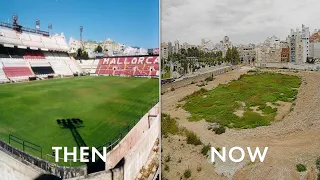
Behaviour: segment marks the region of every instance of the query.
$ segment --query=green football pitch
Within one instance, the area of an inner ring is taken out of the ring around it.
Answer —
[[[74,137],[70,129],[64,127],[56,120],[78,118],[82,120],[82,127],[75,128],[85,144],[90,147],[97,147],[115,138],[124,129],[130,124],[132,127],[133,121],[137,122],[149,109],[159,101],[159,79],[103,76],[92,77],[80,77],[37,81],[22,83],[0,85],[0,139],[9,142],[9,133],[25,140],[41,146],[44,160],[46,154],[52,154],[52,147],[55,146],[72,148],[78,146]],[[39,152],[26,148],[25,151],[34,155],[39,156]],[[22,149],[22,145],[14,142],[10,143],[17,148]]]

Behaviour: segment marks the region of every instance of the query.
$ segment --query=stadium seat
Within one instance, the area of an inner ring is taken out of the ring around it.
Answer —
[[[4,71],[3,70],[3,65],[0,59],[0,83],[8,82],[9,81],[6,76]]]
[[[3,67],[3,70],[8,78],[16,77],[20,78],[21,76],[21,79],[26,79],[24,78],[28,79],[29,76],[33,76],[33,74],[30,69],[31,68],[25,67]]]
[[[41,39],[41,36],[37,34],[31,34],[30,32],[29,36],[31,40],[30,41],[26,40],[22,40],[23,45],[29,47],[40,48],[44,48],[44,46]]]
[[[0,28],[0,35],[1,33],[0,40],[0,44],[8,44],[23,45],[21,39],[17,36],[17,32],[13,30],[7,29],[2,28],[1,30]]]
[[[72,76],[73,74],[73,73],[68,66],[64,60],[48,60],[48,61],[50,64],[55,74],[59,75],[68,76]]]

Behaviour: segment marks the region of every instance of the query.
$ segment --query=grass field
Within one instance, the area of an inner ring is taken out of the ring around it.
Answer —
[[[92,147],[97,147],[111,140],[121,132],[129,123],[132,124],[134,120],[136,121],[151,108],[151,105],[157,103],[159,93],[158,79],[119,77],[109,77],[100,76],[96,77],[85,77],[58,79],[12,84],[0,85],[0,138],[5,141],[8,141],[8,135],[12,134],[41,146],[43,150],[43,154],[52,154],[52,147],[57,146],[76,147],[77,145],[69,129],[60,127],[57,122],[58,119],[80,118],[83,122],[83,126],[77,129],[86,145]],[[40,155],[32,150],[28,151],[35,155]],[[16,147],[21,148],[21,145],[15,144]]]
[[[262,126],[269,125],[275,118],[277,109],[266,105],[267,101],[277,106],[277,101],[292,102],[295,98],[298,92],[298,89],[300,85],[300,78],[296,76],[271,73],[261,73],[263,74],[246,75],[242,75],[239,80],[233,81],[225,85],[220,85],[216,88],[209,91],[202,89],[185,98],[186,102],[183,106],[184,109],[191,113],[190,121],[191,120],[195,121],[203,119],[210,122],[216,122],[230,128],[252,128],[257,127],[258,124]],[[244,112],[242,117],[234,114],[235,110],[242,108]],[[264,114],[260,114],[252,110],[250,107],[257,107]],[[244,103],[246,107],[242,107],[240,102]]]

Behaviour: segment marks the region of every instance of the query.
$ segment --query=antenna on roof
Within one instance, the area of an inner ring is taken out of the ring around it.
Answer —
[[[14,25],[18,25],[18,15],[17,14],[13,14],[12,19],[13,19],[13,23]]]

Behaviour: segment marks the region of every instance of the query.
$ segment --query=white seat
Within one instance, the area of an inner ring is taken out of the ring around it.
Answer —
[[[73,75],[73,73],[68,66],[64,60],[48,60],[51,65],[52,69],[54,70],[55,74],[60,75]]]

